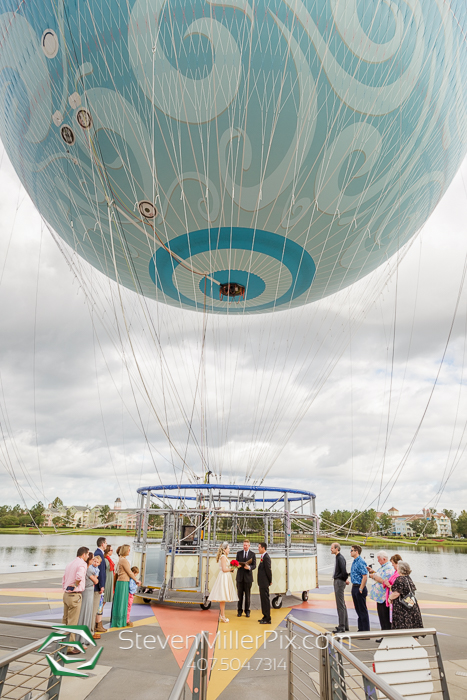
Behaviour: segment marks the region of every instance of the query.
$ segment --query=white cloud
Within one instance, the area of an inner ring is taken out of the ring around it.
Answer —
[[[268,471],[267,484],[310,489],[318,494],[318,508],[377,505],[380,483],[384,488],[378,505],[416,511],[435,498],[446,470],[460,460],[438,504],[458,510],[467,506],[467,479],[462,452],[467,440],[463,432],[467,418],[465,352],[467,295],[463,291],[440,379],[407,460],[406,455],[426,409],[451,326],[467,250],[465,233],[466,195],[461,173],[392,277],[366,311],[364,323],[349,322],[349,305],[364,309],[372,285],[387,278],[386,268],[321,304],[271,316],[236,319],[209,316],[204,383],[199,375],[203,316],[149,303],[144,308],[132,293],[125,291],[126,315],[138,365],[132,355],[120,310],[106,301],[93,307],[92,317],[82,289],[45,228],[41,235],[41,223],[5,158],[0,177],[0,276],[4,272],[0,289],[1,419],[5,437],[0,457],[14,472],[28,502],[60,496],[68,503],[113,502],[117,495],[133,506],[137,486],[172,481],[181,474],[183,455],[194,472],[202,474],[201,453],[208,454],[212,471],[240,484],[247,472],[257,479]],[[4,476],[0,501],[13,503],[20,500],[12,478]],[[93,272],[94,290],[105,285],[99,299],[110,296],[109,285]],[[195,447],[187,429],[190,422],[199,447]],[[162,353],[154,335],[160,332]]]

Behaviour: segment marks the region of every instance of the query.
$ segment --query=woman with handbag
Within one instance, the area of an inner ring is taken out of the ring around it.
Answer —
[[[392,622],[392,629],[423,629],[423,623],[421,613],[415,595],[416,588],[410,576],[411,568],[407,562],[399,561],[397,565],[399,575],[392,585],[389,601],[393,605]]]

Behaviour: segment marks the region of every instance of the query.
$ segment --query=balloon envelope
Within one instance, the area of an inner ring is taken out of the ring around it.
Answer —
[[[211,2],[88,0],[28,1],[0,0],[1,137],[19,177],[44,218],[76,252],[108,276],[146,296],[184,308],[241,314],[278,310],[312,302],[345,287],[375,269],[412,237],[428,218],[453,177],[466,151],[467,7],[464,1],[420,0],[274,0]],[[243,295],[221,298],[220,286],[232,283],[243,289]]]

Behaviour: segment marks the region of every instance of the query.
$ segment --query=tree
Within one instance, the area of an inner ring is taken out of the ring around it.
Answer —
[[[44,514],[45,508],[42,502],[40,501],[30,508],[29,512],[34,524],[35,523],[39,528],[43,523],[45,518]]]
[[[51,508],[56,509],[58,509],[65,506],[62,500],[58,497],[57,497],[52,501],[51,506]]]
[[[379,518],[377,523],[380,534],[385,535],[391,535],[393,532],[393,524],[392,519],[387,513],[383,513]]]
[[[6,515],[1,518],[0,519],[0,527],[3,528],[8,528],[17,527],[18,525],[18,519],[13,515]]]
[[[359,511],[338,510],[334,511],[324,510],[320,515],[322,522],[320,526],[321,530],[326,531],[332,530],[334,525],[337,534],[344,536],[348,534],[348,530],[352,527],[353,520],[359,515]]]
[[[163,523],[163,516],[160,515],[150,514],[148,518],[148,522],[149,526],[155,529],[158,528],[162,527]],[[152,503],[154,504],[151,504],[150,508],[155,510],[160,509],[160,505]]]
[[[375,509],[371,509],[360,512],[357,516],[354,521],[354,528],[360,532],[366,534],[371,534],[377,527],[377,515]]]
[[[105,524],[109,523],[111,519],[113,514],[110,511],[110,507],[107,505],[105,505],[100,508],[99,512],[99,516],[101,523],[105,525]]]
[[[451,523],[451,527],[452,533],[453,535],[457,534],[457,517],[456,513],[452,510],[448,509],[443,509],[443,514],[447,516],[449,519]]]
[[[464,537],[467,537],[467,512],[466,510],[462,510],[457,519],[456,525],[458,534]]]
[[[74,523],[74,514],[72,510],[71,509],[67,509],[65,515],[63,519],[64,525],[68,527],[73,527]]]
[[[434,518],[431,519],[419,518],[409,522],[409,524],[412,530],[417,537],[433,535],[437,533],[437,527],[436,522]]]
[[[64,526],[65,522],[63,517],[60,515],[56,515],[52,520],[54,527],[59,527]]]

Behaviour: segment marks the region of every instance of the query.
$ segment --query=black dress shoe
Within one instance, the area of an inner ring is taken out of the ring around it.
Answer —
[[[264,619],[259,621],[260,624],[271,624],[271,621],[269,620],[264,620]]]
[[[265,620],[264,616],[262,619],[258,620],[259,623],[263,623]]]
[[[238,612],[237,615],[237,617],[241,617],[242,616],[242,612]]]
[[[249,611],[245,613],[246,617],[249,618],[250,616],[250,612]]]

